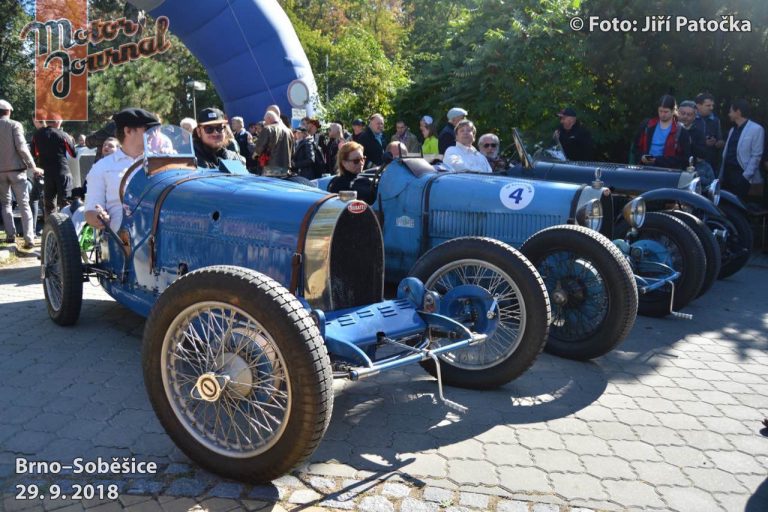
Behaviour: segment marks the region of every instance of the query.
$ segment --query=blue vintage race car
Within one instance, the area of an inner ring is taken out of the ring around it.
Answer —
[[[576,359],[589,359],[605,354],[621,342],[634,324],[637,307],[637,288],[631,265],[642,265],[647,272],[640,285],[644,292],[666,287],[679,276],[661,260],[641,264],[642,254],[638,253],[635,264],[599,231],[612,229],[612,214],[604,215],[604,208],[611,205],[609,189],[597,187],[518,180],[488,174],[441,172],[422,158],[402,158],[368,174],[375,199],[372,203],[383,225],[387,280],[396,281],[409,274],[418,277],[441,294],[464,283],[462,265],[430,256],[430,249],[461,236],[488,236],[516,246],[535,264],[546,284],[553,310],[553,321],[546,350],[561,356]],[[641,200],[628,204],[625,214],[634,227],[642,224],[643,205]],[[319,188],[327,188],[330,178],[318,180]],[[670,301],[668,297],[660,299],[669,312]],[[460,259],[471,263],[473,254],[465,254]]]
[[[649,166],[636,166],[616,163],[563,161],[548,151],[540,151],[531,158],[519,132],[513,129],[514,144],[509,148],[515,150],[509,157],[520,164],[510,169],[509,174],[541,180],[577,183],[587,183],[592,180],[596,169],[600,170],[602,180],[613,192],[614,201],[619,208],[634,197],[644,197],[648,210],[675,216],[694,231],[702,244],[706,257],[706,278],[700,294],[709,289],[716,278],[725,278],[739,271],[749,260],[753,242],[753,236],[746,207],[739,198],[730,192],[720,190],[719,180],[715,179],[702,190],[700,179],[691,168],[685,171],[674,170]],[[672,222],[663,215],[655,215],[658,222]]]
[[[441,400],[443,383],[481,389],[503,385],[530,367],[546,340],[551,313],[541,276],[519,252],[500,242],[481,238],[458,239],[430,253],[450,265],[458,255],[473,255],[461,274],[469,281],[439,292],[427,290],[417,278],[402,279],[395,298],[383,301],[383,242],[378,220],[367,204],[296,184],[249,175],[239,163],[223,171],[197,168],[189,135],[176,126],[150,129],[144,137],[154,137],[161,128],[174,147],[163,154],[146,153],[125,175],[120,190],[125,215],[117,233],[106,227],[90,247],[79,209],[71,215],[51,214],[43,231],[41,276],[50,317],[61,326],[75,324],[81,311],[83,279],[96,279],[117,302],[148,318],[143,335],[143,363],[145,382],[151,403],[166,431],[184,452],[201,465],[224,476],[256,482],[268,482],[306,459],[320,442],[331,417],[333,402],[332,378],[357,379],[409,364],[423,363],[437,378]]]

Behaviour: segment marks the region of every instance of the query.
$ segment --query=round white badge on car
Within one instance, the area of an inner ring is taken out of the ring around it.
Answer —
[[[505,207],[512,210],[520,210],[525,208],[530,204],[533,199],[535,192],[534,186],[528,183],[518,182],[513,182],[505,185],[500,189],[500,200]]]

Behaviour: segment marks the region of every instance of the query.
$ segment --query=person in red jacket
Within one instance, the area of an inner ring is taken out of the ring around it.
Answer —
[[[690,154],[690,138],[684,135],[683,128],[676,116],[677,106],[675,98],[670,95],[663,95],[659,101],[656,117],[643,121],[635,145],[636,154],[641,155],[640,164],[677,169],[684,169],[687,165]]]

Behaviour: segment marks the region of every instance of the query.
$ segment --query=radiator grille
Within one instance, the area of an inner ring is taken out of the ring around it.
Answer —
[[[563,223],[567,220],[557,215],[512,213],[461,212],[442,210],[432,210],[430,214],[430,222],[429,231],[430,237],[450,239],[462,236],[485,236],[498,239],[513,245],[520,245],[529,237],[544,228]]]

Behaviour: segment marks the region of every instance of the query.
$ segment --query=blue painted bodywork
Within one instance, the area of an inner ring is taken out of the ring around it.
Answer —
[[[363,202],[348,203],[317,189],[285,181],[232,172],[171,165],[159,172],[150,175],[141,166],[128,181],[123,200],[124,217],[118,234],[105,233],[98,242],[96,263],[86,268],[87,272],[97,275],[104,289],[121,304],[141,315],[148,316],[159,296],[184,273],[215,265],[231,265],[256,270],[288,287],[296,270],[295,261],[305,261],[305,253],[297,253],[300,239],[310,233],[321,204],[339,217],[330,217],[334,223],[344,215],[356,219],[369,218],[364,224],[345,224],[345,229],[361,228],[379,230],[373,215]],[[313,309],[303,295],[305,282],[302,276],[294,292],[307,309],[312,309],[333,361],[346,365],[350,379],[428,358],[425,335],[430,327],[439,327],[454,334],[455,341],[432,351],[457,350],[484,339],[450,318],[421,310],[425,291],[420,281],[412,278],[405,281],[397,299],[383,301],[380,295],[373,303],[330,310]],[[379,359],[376,350],[382,339],[399,340],[414,338],[413,349]],[[383,259],[380,242],[376,247],[356,247],[356,254],[370,262]],[[331,224],[329,233],[315,242],[333,247],[334,232]],[[129,241],[127,253],[121,246],[118,236]],[[297,267],[303,277],[304,269],[300,262]]]
[[[474,173],[438,172],[419,165],[418,171],[412,170],[402,159],[389,163],[381,175],[373,208],[380,214],[384,236],[387,280],[394,282],[406,276],[418,258],[426,251],[448,240],[463,236],[485,236],[497,239],[516,247],[542,229],[561,224],[574,223],[575,206],[581,192],[586,187],[565,183],[553,183],[523,179],[514,180],[504,176]],[[530,203],[519,209],[512,209],[502,201],[503,190],[516,190],[516,183],[529,185],[533,191]],[[317,181],[319,189],[326,189],[331,178],[323,178]],[[595,196],[600,197],[600,191],[594,191]]]

